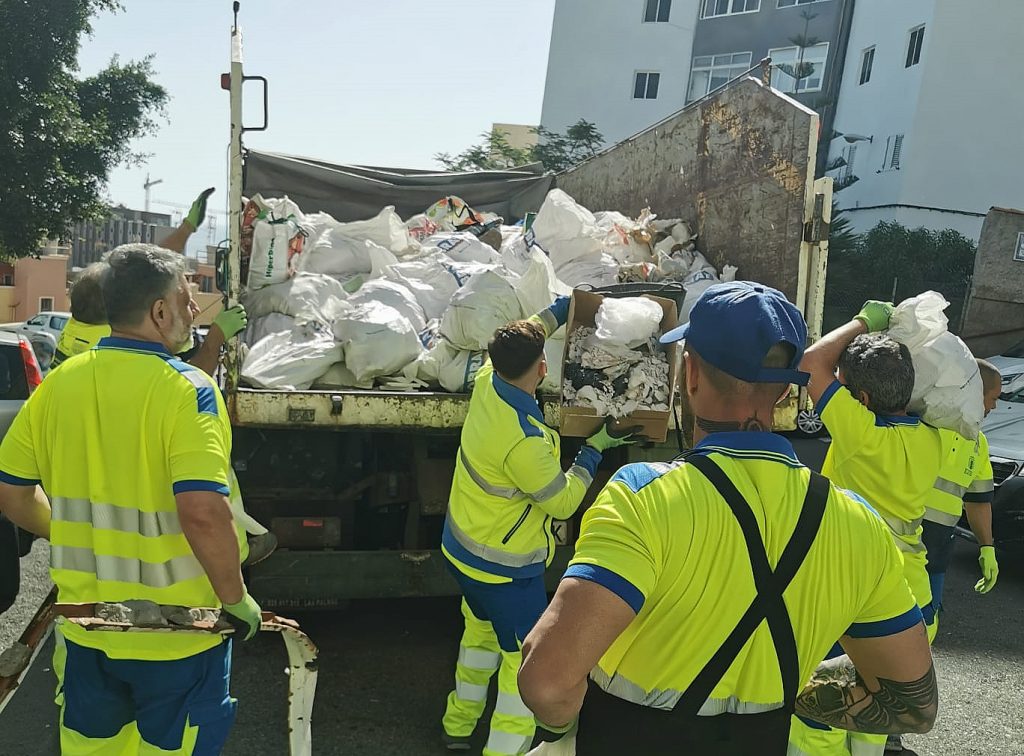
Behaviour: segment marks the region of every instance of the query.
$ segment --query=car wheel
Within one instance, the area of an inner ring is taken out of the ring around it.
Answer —
[[[824,430],[824,425],[820,417],[814,409],[801,409],[798,413],[796,420],[797,428],[800,434],[808,438],[812,438],[820,436]]]

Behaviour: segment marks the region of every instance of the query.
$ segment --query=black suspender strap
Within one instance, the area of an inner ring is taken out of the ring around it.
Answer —
[[[812,471],[808,488],[795,529],[780,558],[775,571],[771,568],[756,519],[749,505],[723,470],[705,454],[688,455],[686,461],[705,476],[727,503],[740,525],[747,546],[757,594],[736,626],[684,693],[673,711],[686,715],[695,716],[761,623],[766,619],[778,658],[784,693],[784,706],[792,712],[799,689],[799,660],[793,629],[782,595],[800,568],[819,530],[829,492],[829,480]]]

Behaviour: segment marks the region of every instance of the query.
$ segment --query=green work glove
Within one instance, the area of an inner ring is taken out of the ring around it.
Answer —
[[[203,191],[193,203],[185,219],[190,224],[194,230],[197,230],[205,220],[207,209],[207,202],[209,197],[216,189],[212,187]]]
[[[224,604],[221,616],[234,627],[236,631],[235,635],[245,642],[250,639],[259,631],[262,619],[260,606],[246,591],[242,599],[234,604]]]
[[[885,330],[889,327],[890,320],[895,308],[892,303],[873,300],[869,300],[863,306],[860,312],[855,316],[855,320],[861,321],[867,328],[869,333],[873,333]]]
[[[247,317],[247,313],[242,305],[236,305],[223,311],[214,319],[213,324],[221,330],[226,340],[231,338],[246,328],[248,322]]]
[[[600,431],[586,440],[586,444],[602,453],[608,449],[636,443],[635,434],[642,430],[643,426],[635,426],[623,429],[614,428],[615,420],[609,417]]]
[[[996,585],[999,569],[994,546],[982,546],[980,550],[979,563],[983,577],[975,586],[975,591],[981,594],[986,594]]]

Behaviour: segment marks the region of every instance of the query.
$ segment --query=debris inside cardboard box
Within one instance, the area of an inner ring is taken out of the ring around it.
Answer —
[[[569,405],[594,409],[598,415],[621,418],[640,410],[667,411],[669,394],[669,364],[664,351],[653,336],[636,348],[610,345],[597,338],[597,328],[579,327],[570,336],[563,382],[563,402]]]

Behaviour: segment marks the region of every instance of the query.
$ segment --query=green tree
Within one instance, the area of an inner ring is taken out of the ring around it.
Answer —
[[[472,146],[455,156],[445,153],[438,153],[434,158],[448,170],[462,171],[503,170],[532,163],[540,163],[546,171],[559,172],[565,170],[594,155],[603,146],[604,138],[593,123],[580,119],[563,133],[553,132],[541,126],[533,129],[539,138],[539,143],[531,148],[515,148],[508,144],[506,133],[499,131],[487,132],[481,135],[482,142]]]
[[[122,63],[116,58],[96,75],[81,79],[77,62],[82,36],[91,33],[90,19],[97,13],[121,10],[118,0],[0,0],[0,155],[0,256],[9,257],[35,253],[42,238],[64,236],[72,223],[102,216],[107,210],[102,196],[111,170],[119,164],[138,162],[145,157],[131,150],[131,141],[154,132],[168,96],[165,90],[153,81],[152,60]]]

